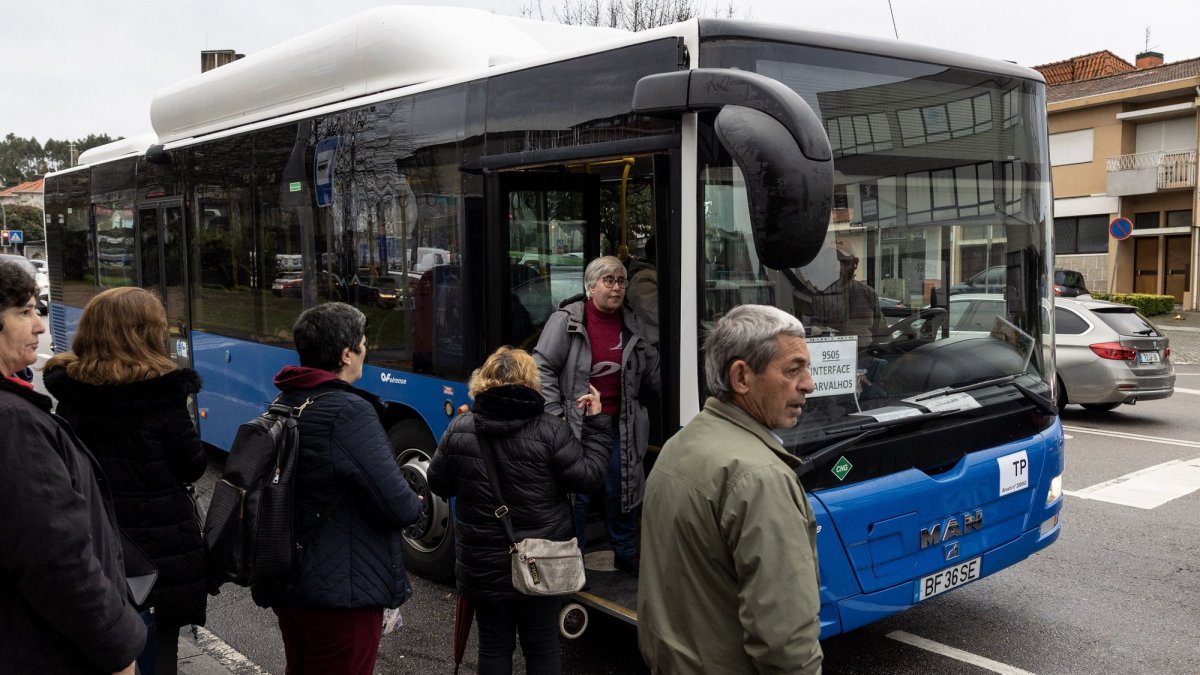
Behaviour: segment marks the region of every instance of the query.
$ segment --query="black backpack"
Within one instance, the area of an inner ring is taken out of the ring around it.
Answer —
[[[208,555],[210,585],[214,588],[227,581],[241,586],[286,581],[292,569],[294,553],[298,546],[293,525],[294,479],[299,451],[298,419],[307,406],[330,392],[324,392],[295,407],[274,401],[265,413],[241,425],[232,445],[220,480],[216,483],[205,521],[203,533]]]

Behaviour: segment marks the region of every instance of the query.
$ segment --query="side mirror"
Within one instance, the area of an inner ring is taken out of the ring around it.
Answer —
[[[830,220],[833,186],[832,148],[819,117],[797,93],[775,80],[754,73],[720,69],[699,69],[647,76],[638,81],[634,95],[634,111],[645,114],[662,115],[718,109],[714,132],[744,174],[756,248],[763,264],[772,269],[786,269],[804,266],[813,260],[822,247]]]

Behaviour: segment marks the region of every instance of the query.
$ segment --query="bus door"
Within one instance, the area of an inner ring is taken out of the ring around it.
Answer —
[[[488,279],[488,303],[489,349],[507,343],[532,351],[547,319],[562,301],[583,293],[583,272],[587,262],[599,254],[600,228],[600,176],[575,173],[515,172],[490,173],[487,186],[489,220],[487,248],[488,268],[496,270]]]
[[[169,340],[168,349],[174,360],[182,367],[191,367],[190,324],[187,297],[183,208],[179,200],[143,205],[138,210],[138,230],[140,234],[141,286],[156,292],[163,302],[168,322]]]

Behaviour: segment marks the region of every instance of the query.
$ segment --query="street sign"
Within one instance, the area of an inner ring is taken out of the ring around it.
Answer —
[[[23,243],[23,230],[8,230],[8,241],[10,245],[17,245]]]
[[[1122,240],[1126,239],[1131,235],[1133,227],[1132,223],[1128,218],[1118,217],[1111,222],[1109,228],[1110,235],[1117,240]]]

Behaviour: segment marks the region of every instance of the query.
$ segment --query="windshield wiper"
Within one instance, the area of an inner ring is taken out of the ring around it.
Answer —
[[[912,401],[919,401],[933,398],[971,391],[992,386],[1003,386],[1014,382],[1018,375],[1013,374],[957,387],[945,387],[927,392],[913,397]]]
[[[876,433],[885,427],[881,426],[867,429],[853,436],[840,440],[811,453],[798,457],[801,465],[794,469],[798,477],[803,477],[815,469],[831,456],[842,451],[858,442],[867,436]]]
[[[1018,373],[958,387],[947,387],[935,390],[916,396],[912,400],[917,402],[943,396],[971,391],[993,386],[1001,387],[1010,385],[1043,412],[1049,415],[1058,415],[1058,409],[1054,402],[1038,393],[1017,382]]]

